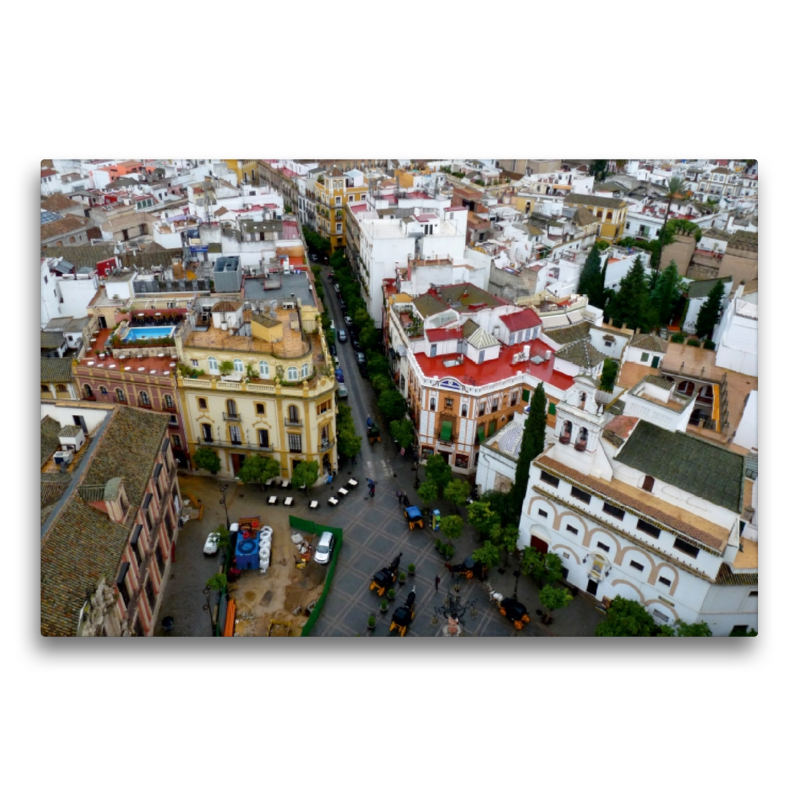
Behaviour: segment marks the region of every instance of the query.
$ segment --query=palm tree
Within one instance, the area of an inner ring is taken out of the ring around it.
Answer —
[[[659,258],[656,272],[660,272],[661,261],[665,247],[666,226],[671,208],[672,202],[679,197],[683,197],[688,189],[685,180],[678,176],[670,178],[667,187],[667,195],[668,203],[661,230],[659,235],[662,240],[662,246],[659,254]]]

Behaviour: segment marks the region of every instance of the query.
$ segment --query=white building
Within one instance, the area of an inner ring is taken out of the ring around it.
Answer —
[[[710,292],[717,283],[717,279],[694,281],[690,283],[687,294],[687,307],[682,328],[689,333],[695,333],[697,320],[700,310],[706,301]],[[723,313],[729,304],[727,299],[732,286],[732,277],[728,276],[722,279],[725,286],[722,302]]]
[[[716,359],[716,365],[721,368],[753,376],[758,375],[758,314],[757,295],[751,298],[756,302],[749,302],[742,297],[744,286],[740,285],[733,300],[724,313],[714,338],[718,343]]]
[[[520,523],[519,548],[528,546],[560,555],[569,585],[607,604],[617,595],[642,603],[659,623],[706,621],[715,635],[729,635],[733,629],[757,628],[758,530],[752,523],[753,482],[745,479],[745,457],[714,444],[626,414],[614,417],[597,405],[593,382],[580,375],[556,407],[556,431],[560,439],[534,460]]]

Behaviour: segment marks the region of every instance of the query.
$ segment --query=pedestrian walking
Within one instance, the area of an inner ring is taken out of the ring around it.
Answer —
[[[400,505],[402,504],[403,496],[404,494],[402,490],[397,490],[396,495],[398,499],[398,504]]]
[[[438,592],[440,582],[440,578],[437,574],[435,577],[435,591]]]
[[[412,470],[416,472],[418,469],[418,461],[415,459],[413,463]]]
[[[333,480],[333,478],[331,474],[329,474],[326,479],[325,483],[328,485],[331,485]]]
[[[337,470],[333,468],[332,477],[335,481],[337,474]]]

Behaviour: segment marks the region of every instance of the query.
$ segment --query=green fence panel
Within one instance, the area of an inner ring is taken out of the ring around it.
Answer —
[[[318,524],[299,519],[298,521],[314,526],[314,532],[318,534],[324,531],[330,531],[333,535],[335,545],[321,595],[302,630],[301,636],[309,636],[322,610],[333,579],[335,568],[343,542],[343,533],[342,529]],[[290,522],[293,526],[297,527],[293,521],[298,519],[290,516]],[[300,528],[306,531],[307,528]]]
[[[289,526],[310,533],[316,533],[317,526],[314,522],[289,515]]]

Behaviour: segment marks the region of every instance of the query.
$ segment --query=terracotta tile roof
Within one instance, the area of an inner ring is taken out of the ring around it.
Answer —
[[[625,201],[609,197],[571,193],[564,199],[564,203],[568,204],[617,209],[627,206]]]
[[[87,228],[90,224],[88,219],[70,215],[41,225],[40,232],[40,236],[42,241],[59,236],[63,236],[73,232]]]
[[[42,383],[69,383],[73,381],[72,358],[41,358],[41,367],[40,374]],[[62,341],[63,341],[63,335],[57,334]]]
[[[668,341],[650,333],[645,334],[635,334],[631,340],[631,347],[633,347],[654,352],[666,353],[668,346]]]
[[[470,283],[463,283],[447,286],[439,287],[437,294],[444,302],[455,306],[465,308],[471,305],[485,305],[489,307],[496,307],[508,301],[501,301],[486,291]]]
[[[534,461],[581,487],[591,490],[597,495],[627,507],[658,523],[662,524],[689,537],[719,553],[724,550],[727,540],[727,533],[725,529],[689,512],[674,506],[648,493],[617,480],[611,482],[587,475],[547,456],[540,456]],[[674,514],[667,510],[674,508]]]
[[[727,563],[722,563],[718,572],[715,583],[719,585],[758,585],[758,573],[734,573]]]
[[[105,514],[89,506],[76,494],[69,499],[49,530],[42,544],[41,555],[41,634],[47,636],[72,636],[76,634],[79,613],[89,593],[95,590],[101,577],[105,577],[108,584],[113,586],[129,535],[128,528],[114,522]]]
[[[556,357],[585,368],[592,368],[605,360],[605,354],[600,352],[590,343],[588,339],[582,339],[571,343],[563,347],[556,352]]]
[[[758,249],[758,232],[749,232],[740,230],[733,234],[728,243],[728,247],[741,250],[751,251],[757,253]]]
[[[60,443],[58,435],[61,426],[57,421],[46,415],[41,421],[40,432],[41,466],[45,464],[56,450],[60,448]]]
[[[589,322],[582,322],[575,325],[570,325],[566,327],[546,330],[545,335],[558,344],[565,345],[577,341],[588,338],[591,325]]]
[[[529,307],[521,311],[506,315],[500,317],[501,321],[506,325],[511,332],[532,328],[542,324],[541,320],[537,314]]]
[[[83,205],[81,203],[59,192],[51,195],[40,203],[40,207],[48,211],[57,212]]]
[[[162,413],[125,407],[119,407],[103,435],[84,477],[83,483],[96,485],[105,483],[112,478],[120,477],[124,480],[127,496],[132,506],[140,505],[168,424],[168,416]]]
[[[212,312],[232,312],[236,310],[241,307],[242,303],[240,302],[236,302],[223,300],[216,303],[212,308]]]
[[[623,415],[619,415],[609,422],[605,427],[605,431],[611,432],[619,436],[624,440],[627,439],[634,428],[639,421],[638,417]]]

